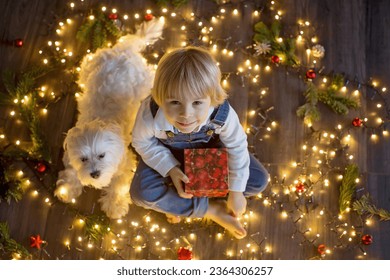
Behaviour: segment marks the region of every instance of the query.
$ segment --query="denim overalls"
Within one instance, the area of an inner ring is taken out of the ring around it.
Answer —
[[[208,197],[194,197],[190,199],[182,198],[179,196],[169,176],[164,178],[157,171],[147,166],[141,158],[131,185],[130,192],[132,200],[136,205],[141,206],[148,209],[152,209],[159,212],[172,214],[177,216],[196,217],[204,217],[208,208]],[[210,121],[197,132],[187,134],[179,132],[175,127],[175,132],[167,131],[167,139],[157,139],[169,148],[177,160],[183,164],[183,150],[186,148],[219,148],[224,147],[223,143],[219,140],[219,135],[215,133],[215,129],[222,127],[225,123],[229,110],[229,104],[227,100],[224,103],[216,108],[210,117]],[[263,191],[268,183],[269,174],[261,163],[250,154],[250,166],[249,177],[246,188],[244,192],[244,196],[253,196]],[[154,117],[158,109],[158,105],[151,98],[150,108]]]

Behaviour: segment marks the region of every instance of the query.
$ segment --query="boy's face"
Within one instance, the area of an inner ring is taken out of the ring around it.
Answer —
[[[209,96],[202,98],[196,98],[189,96],[184,97],[186,98],[174,98],[166,99],[163,103],[161,107],[168,122],[178,129],[184,133],[190,133],[198,127],[205,121],[208,116],[209,109],[211,105],[211,100]]]

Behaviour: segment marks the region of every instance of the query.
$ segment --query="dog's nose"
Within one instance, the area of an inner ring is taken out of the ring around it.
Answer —
[[[97,179],[100,175],[100,171],[95,171],[91,173],[90,172],[90,176],[95,179]]]

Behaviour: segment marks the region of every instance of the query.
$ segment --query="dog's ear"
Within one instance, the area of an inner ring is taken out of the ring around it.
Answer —
[[[110,131],[115,134],[123,136],[122,135],[122,130],[119,124],[115,123],[111,123],[107,125],[106,129]]]
[[[74,137],[79,134],[80,134],[81,129],[78,127],[74,127],[70,129],[69,129],[66,135],[63,145],[64,150],[66,151],[68,146],[69,142],[71,142]]]

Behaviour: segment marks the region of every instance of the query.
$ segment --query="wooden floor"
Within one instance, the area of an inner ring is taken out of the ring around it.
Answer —
[[[250,110],[268,111],[269,120],[276,121],[277,125],[269,132],[261,126],[257,135],[249,134],[251,149],[271,173],[272,180],[262,197],[249,199],[248,216],[243,218],[249,233],[245,239],[237,241],[215,224],[198,220],[184,221],[175,225],[168,224],[164,216],[132,205],[128,215],[122,222],[110,221],[111,232],[102,240],[90,248],[83,234],[84,226],[80,225],[70,207],[58,201],[51,194],[41,190],[37,198],[28,191],[19,203],[0,203],[0,222],[6,221],[9,225],[11,237],[28,248],[35,259],[176,259],[178,247],[192,247],[194,259],[319,259],[317,248],[321,243],[332,251],[322,258],[329,259],[390,259],[390,223],[373,218],[369,227],[357,214],[351,213],[342,220],[337,219],[339,194],[337,176],[343,171],[316,166],[319,155],[301,149],[303,145],[332,146],[332,140],[314,141],[311,132],[296,115],[295,111],[304,101],[305,86],[300,73],[284,66],[272,67],[271,72],[262,71],[257,84],[236,74],[238,67],[244,65],[247,55],[238,50],[232,58],[217,57],[225,74],[229,74],[229,99],[245,127],[259,126],[263,118],[247,115]],[[310,21],[309,36],[317,36],[320,44],[325,47],[326,53],[318,68],[324,67],[323,73],[344,73],[349,80],[348,90],[352,90],[356,81],[365,84],[374,79],[379,81],[379,88],[390,87],[390,34],[387,29],[390,21],[390,2],[383,0],[372,1],[364,0],[302,0],[277,2],[275,11],[270,11],[271,1],[235,1],[223,6],[226,10],[226,19],[219,18],[213,34],[230,50],[242,49],[252,44],[253,26],[259,19],[268,23],[278,9],[282,11],[283,34],[289,36],[298,34],[297,20]],[[40,48],[54,38],[58,22],[67,18],[82,18],[86,15],[80,12],[72,14],[64,0],[2,0],[0,4],[0,34],[2,41],[23,38],[24,48],[15,48],[1,44],[0,49],[0,69],[19,71],[41,59],[38,54]],[[380,136],[378,142],[371,141],[369,129],[353,129],[350,124],[353,118],[366,116],[371,120],[378,116],[388,121],[385,108],[379,109],[375,106],[382,101],[370,88],[362,87],[362,107],[346,116],[338,116],[321,106],[322,120],[314,125],[315,130],[337,134],[337,123],[349,128],[353,142],[344,155],[353,155],[361,173],[358,196],[366,192],[370,194],[377,207],[390,210],[390,139]],[[43,121],[43,131],[49,142],[52,158],[51,173],[61,169],[62,145],[65,132],[74,125],[77,115],[73,93],[69,93],[48,108],[50,113]],[[283,193],[304,172],[318,177],[319,170],[329,175],[330,187],[316,184],[313,197],[287,195]],[[9,117],[10,108],[0,106],[0,134],[4,133],[10,141],[21,139],[23,144],[29,140],[28,129],[13,118]],[[117,8],[121,14],[128,13],[132,17],[136,11],[142,16],[146,9],[159,10],[151,1],[118,1],[105,1],[107,8]],[[189,3],[182,12],[192,10],[199,19],[208,22],[213,15],[221,14],[215,1],[197,0]],[[98,191],[87,189],[78,200],[76,208],[85,213],[99,213]],[[167,48],[181,40],[179,26],[168,22],[163,41],[156,46]],[[53,76],[47,83],[57,92],[66,92],[66,84],[61,76]],[[38,234],[47,242],[41,251],[29,247],[29,237]],[[99,1],[73,1],[87,13]],[[362,234],[372,234],[374,242],[369,246],[360,245],[359,239]],[[293,161],[304,163],[307,169],[290,167]],[[76,39],[68,34],[65,42],[76,47]],[[344,160],[340,157],[332,162],[333,166],[343,166]],[[359,235],[348,242],[351,230],[355,230]],[[49,185],[53,180],[48,174],[42,181]],[[253,16],[253,11],[264,8],[259,17]],[[263,69],[267,63],[260,59],[256,62]],[[305,63],[305,51],[301,48],[302,59]],[[231,14],[235,8],[240,12],[237,16]],[[46,197],[51,198],[50,203],[44,203]],[[267,95],[258,94],[265,89]],[[33,175],[26,170],[26,176]],[[191,30],[187,34],[197,34]]]

